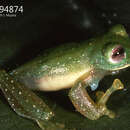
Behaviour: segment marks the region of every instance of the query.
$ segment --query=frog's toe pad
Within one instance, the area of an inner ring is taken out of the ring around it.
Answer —
[[[116,115],[113,111],[109,110],[108,109],[106,116],[107,114],[109,118],[115,118],[116,116]]]
[[[123,89],[124,87],[124,86],[120,80],[119,79],[115,79],[113,83],[113,87],[117,90]]]

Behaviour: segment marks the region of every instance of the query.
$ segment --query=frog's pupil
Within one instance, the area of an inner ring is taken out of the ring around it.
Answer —
[[[111,55],[112,60],[116,61],[114,62],[118,62],[121,61],[124,57],[125,59],[125,51],[123,47],[121,46],[119,46],[115,48],[112,50],[112,57]]]

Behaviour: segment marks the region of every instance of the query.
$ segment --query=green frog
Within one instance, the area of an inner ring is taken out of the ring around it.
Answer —
[[[93,101],[87,92],[86,87],[90,87],[92,91],[96,90],[100,81],[105,75],[116,74],[121,70],[130,66],[130,39],[123,25],[117,25],[113,27],[105,34],[80,43],[72,43],[59,46],[60,47],[50,49],[46,51],[41,55],[35,58],[35,59],[8,73],[4,70],[0,69],[0,88],[4,94],[7,100],[14,111],[19,115],[36,121],[39,126],[43,129],[47,129],[47,130],[56,128],[60,127],[58,125],[54,124],[49,120],[54,117],[54,112],[45,104],[43,100],[36,95],[32,90],[48,91],[57,91],[62,89],[71,88],[68,95],[70,99],[76,110],[86,117],[94,121],[104,115],[106,115],[111,118],[115,118],[115,113],[107,108],[106,103],[111,94],[116,90],[123,89],[123,85],[119,79],[115,79],[111,87],[105,92],[99,91],[96,93],[97,101]]]

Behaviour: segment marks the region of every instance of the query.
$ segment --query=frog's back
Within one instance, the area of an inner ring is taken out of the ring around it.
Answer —
[[[48,50],[42,55],[38,57],[32,61],[17,69],[12,73],[16,78],[22,82],[27,86],[34,89],[38,89],[46,91],[52,91],[61,89],[65,88],[70,87],[73,85],[76,80],[86,73],[90,71],[91,67],[90,66],[87,57],[85,52],[84,54],[84,46],[82,49],[79,44],[72,43],[65,46],[63,45],[58,48]]]

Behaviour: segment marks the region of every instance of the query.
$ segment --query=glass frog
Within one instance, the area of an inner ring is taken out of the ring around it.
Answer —
[[[106,75],[118,73],[120,69],[121,70],[130,66],[130,39],[127,34],[125,28],[121,25],[117,25],[113,27],[105,34],[81,43],[72,43],[53,48],[47,51],[42,55],[29,62],[18,68],[8,73],[4,70],[0,70],[0,88],[4,94],[7,100],[14,111],[19,115],[36,121],[39,126],[43,129],[47,130],[51,129],[55,130],[60,126],[53,124],[50,120],[54,115],[51,109],[37,96],[30,90],[51,91],[56,91],[61,89],[70,88],[69,97],[76,110],[86,117],[94,121],[104,115],[106,115],[111,118],[115,118],[115,113],[107,108],[106,103],[111,94],[116,90],[123,89],[123,85],[119,79],[115,79],[112,85],[105,93],[101,91],[97,92],[97,100],[95,103],[88,94],[86,88],[89,85],[92,91],[96,90],[101,79]]]

